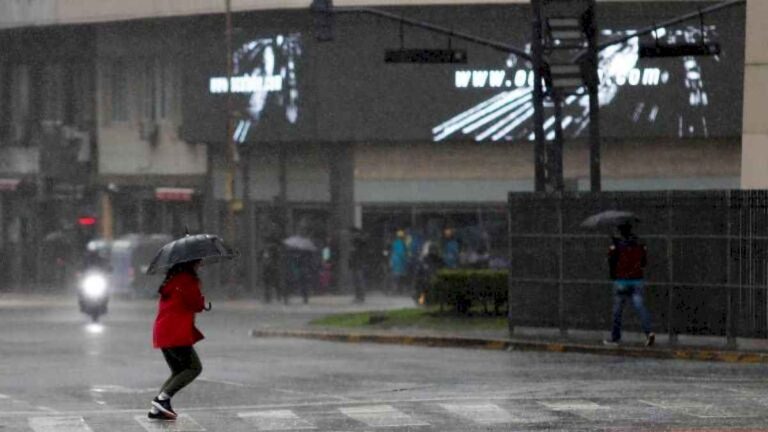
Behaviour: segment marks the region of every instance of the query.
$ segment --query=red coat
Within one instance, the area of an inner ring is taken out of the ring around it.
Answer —
[[[204,310],[205,300],[200,290],[200,280],[188,273],[179,273],[171,278],[163,287],[160,293],[161,295],[158,305],[158,311],[153,330],[153,344],[155,348],[165,348],[185,346],[191,346],[205,337],[195,326],[195,314]]]

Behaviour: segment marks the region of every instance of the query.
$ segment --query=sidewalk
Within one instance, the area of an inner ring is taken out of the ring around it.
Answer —
[[[413,301],[406,297],[369,296],[364,304],[353,304],[351,296],[337,295],[310,298],[309,304],[288,306],[283,313],[294,315],[292,320],[281,320],[280,326],[266,324],[251,331],[251,337],[292,337],[357,343],[361,342],[503,350],[530,350],[560,352],[569,352],[649,358],[718,361],[742,363],[768,363],[768,339],[737,339],[737,347],[725,347],[725,338],[679,335],[677,345],[670,345],[668,335],[657,333],[656,345],[650,349],[644,346],[644,335],[630,332],[624,334],[624,343],[617,347],[605,346],[602,342],[608,335],[608,331],[569,330],[564,337],[557,329],[545,328],[517,327],[512,337],[507,330],[463,331],[450,332],[410,328],[392,328],[352,329],[321,327],[308,324],[311,320],[329,314],[397,309],[413,307]]]

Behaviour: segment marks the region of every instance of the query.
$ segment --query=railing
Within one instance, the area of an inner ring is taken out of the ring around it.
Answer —
[[[610,230],[590,230],[579,225],[589,215],[609,209],[634,211],[642,219],[636,230],[650,250],[645,297],[657,331],[669,332],[672,343],[678,334],[712,335],[725,337],[728,344],[734,344],[737,337],[768,338],[768,191],[666,191],[658,192],[572,193],[558,194],[514,193],[509,195],[510,307],[510,326],[544,326],[560,328],[563,333],[570,329],[610,329],[612,295],[606,257],[610,239]],[[639,329],[639,321],[628,311],[625,320],[625,329]]]

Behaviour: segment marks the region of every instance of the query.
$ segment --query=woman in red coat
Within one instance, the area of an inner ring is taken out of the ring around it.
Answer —
[[[204,337],[195,326],[195,314],[205,310],[205,300],[200,289],[200,281],[197,275],[200,260],[177,264],[169,269],[164,280],[159,289],[160,296],[158,311],[153,330],[153,347],[162,350],[163,355],[171,370],[171,375],[162,386],[159,395],[153,399],[148,417],[152,419],[173,420],[178,416],[171,406],[171,398],[180,390],[192,382],[202,371],[201,363],[193,345]]]

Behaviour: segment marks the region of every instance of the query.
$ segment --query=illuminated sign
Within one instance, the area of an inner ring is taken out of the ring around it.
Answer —
[[[227,77],[209,77],[208,86],[209,93],[215,95],[234,93],[239,97],[238,103],[246,115],[238,119],[233,138],[235,142],[242,143],[248,140],[249,133],[257,126],[269,104],[283,108],[285,120],[294,125],[299,119],[298,105],[299,97],[297,61],[301,55],[300,34],[276,35],[277,36],[254,39],[242,44],[233,54],[233,75],[228,82]]]
[[[640,66],[640,47],[639,38],[632,38],[624,43],[608,47],[599,53],[599,99],[601,107],[607,107],[620,100],[625,87],[662,88],[668,86],[684,86],[688,93],[687,104],[689,109],[683,112],[662,112],[662,104],[652,97],[636,102],[634,111],[630,114],[632,123],[654,127],[660,115],[673,115],[678,117],[677,136],[681,138],[691,136],[709,137],[707,113],[699,109],[709,105],[709,96],[699,61],[695,57],[685,56],[674,60],[674,66],[685,73],[675,73],[667,68]],[[441,141],[453,137],[466,137],[477,141],[534,140],[532,118],[534,111],[532,98],[534,73],[529,64],[519,67],[516,56],[512,55],[507,60],[507,69],[481,70],[457,70],[454,74],[453,88],[464,90],[501,89],[505,90],[433,127],[432,136],[434,141]],[[562,127],[566,136],[573,138],[583,136],[589,122],[589,103],[585,88],[565,98]],[[701,39],[701,30],[700,26],[690,26],[667,32],[666,28],[657,30],[657,37],[671,43],[688,42]],[[555,120],[553,115],[545,120],[545,138],[552,141],[555,136]],[[633,30],[618,32],[604,29],[603,36],[632,35]],[[715,35],[717,28],[712,25],[705,28],[708,35]]]
[[[460,41],[451,50],[467,50],[467,64],[385,63],[383,56],[398,41],[396,24],[347,18],[338,20],[336,41],[327,44],[302,35],[314,33],[314,22],[305,11],[281,11],[245,13],[238,20],[231,79],[227,79],[223,42],[216,31],[200,32],[189,38],[185,69],[182,135],[188,141],[215,144],[233,138],[236,143],[278,145],[287,143],[324,142],[406,143],[419,142],[526,142],[533,138],[532,67],[523,59]],[[640,58],[640,45],[652,37],[634,38],[600,51],[598,68],[601,136],[608,139],[736,138],[741,136],[744,56],[744,8],[731,8],[709,16],[704,27],[708,39],[720,43],[721,53],[712,57]],[[465,32],[525,48],[530,41],[530,5],[476,5],[392,8],[393,12],[454,26]],[[609,40],[702,6],[702,2],[668,2],[664,8],[649,7],[647,2],[598,2],[601,29],[600,40]],[[564,97],[563,120],[565,138],[586,138],[589,128],[589,107],[587,93],[576,91]],[[656,31],[659,43],[671,46],[699,42],[702,31],[697,21]],[[408,32],[405,49],[445,51],[445,38],[429,32]],[[545,137],[554,138],[553,106],[545,102]],[[229,114],[235,115],[235,124],[227,138]],[[219,23],[210,17],[210,29],[218,29]]]

